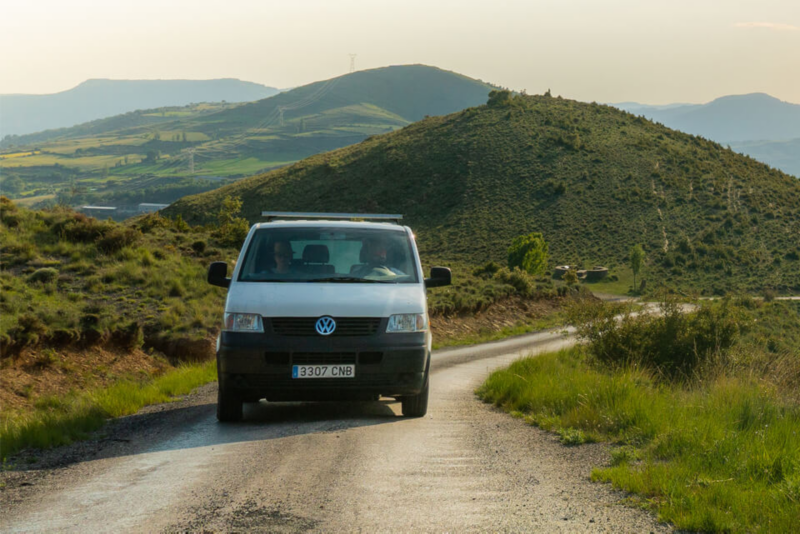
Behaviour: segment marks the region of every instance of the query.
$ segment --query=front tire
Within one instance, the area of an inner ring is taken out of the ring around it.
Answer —
[[[225,389],[220,385],[218,389],[217,418],[219,422],[237,422],[242,420],[243,414],[243,399],[238,393]]]
[[[401,399],[401,404],[403,416],[416,418],[425,416],[427,412],[429,393],[429,376],[426,374],[425,383],[422,391],[418,395],[404,396]]]

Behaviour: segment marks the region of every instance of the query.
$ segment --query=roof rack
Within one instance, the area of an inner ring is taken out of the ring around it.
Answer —
[[[278,212],[264,211],[261,215],[269,222],[278,219],[310,219],[314,220],[318,219],[327,220],[369,220],[391,222],[399,224],[403,217],[401,214],[370,214],[348,213],[325,213],[303,212]]]

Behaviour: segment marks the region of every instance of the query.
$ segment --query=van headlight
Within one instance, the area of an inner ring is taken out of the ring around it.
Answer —
[[[404,314],[392,315],[389,319],[386,332],[389,333],[403,333],[422,332],[427,330],[427,315],[423,313],[421,314]]]
[[[262,318],[259,314],[241,313],[224,313],[224,328],[226,331],[239,332],[245,332],[264,333]]]

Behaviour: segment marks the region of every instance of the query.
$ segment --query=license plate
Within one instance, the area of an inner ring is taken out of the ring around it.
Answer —
[[[294,365],[292,369],[292,379],[313,378],[354,378],[355,374],[355,364],[346,364],[344,365]]]

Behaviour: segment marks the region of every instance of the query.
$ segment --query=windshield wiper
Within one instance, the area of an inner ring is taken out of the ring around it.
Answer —
[[[356,277],[342,276],[344,277],[326,277],[324,278],[310,279],[306,281],[310,283],[317,282],[330,282],[353,283],[395,283],[390,281],[367,279]]]

